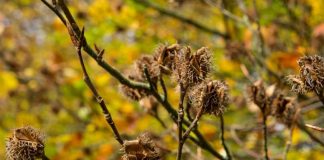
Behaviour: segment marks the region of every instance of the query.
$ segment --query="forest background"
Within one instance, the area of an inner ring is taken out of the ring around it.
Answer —
[[[226,142],[235,159],[259,159],[263,157],[262,140],[262,119],[259,108],[250,102],[246,87],[261,78],[266,86],[277,85],[286,95],[296,99],[302,117],[305,123],[324,127],[323,105],[313,92],[302,95],[292,92],[285,79],[286,75],[299,74],[298,60],[302,55],[313,54],[324,55],[322,44],[324,40],[324,1],[318,0],[194,0],[91,0],[73,1],[69,0],[67,4],[79,25],[86,28],[85,37],[91,46],[95,44],[106,51],[102,59],[123,73],[140,57],[145,54],[152,55],[162,45],[178,44],[191,46],[194,51],[204,46],[211,50],[213,69],[210,77],[225,81],[230,87],[230,104],[224,114]],[[52,159],[118,159],[122,154],[119,146],[105,120],[91,92],[82,79],[83,75],[76,52],[65,27],[57,16],[40,1],[26,0],[0,0],[0,140],[0,159],[5,159],[5,140],[15,128],[29,125],[39,129],[46,134],[46,155]],[[168,112],[159,106],[158,111],[161,121],[168,125],[166,129],[149,111],[143,103],[133,101],[121,94],[119,82],[99,66],[88,56],[84,56],[90,77],[106,103],[122,136],[130,140],[147,131],[159,138],[161,145],[168,150],[165,159],[175,159],[177,144],[173,134],[177,132],[177,126],[170,120]],[[293,131],[288,159],[321,159],[324,155],[323,146],[311,139],[306,132],[297,127]],[[268,147],[270,159],[281,159],[291,132],[284,124],[277,122],[275,118],[268,118]],[[225,152],[220,141],[219,120],[213,116],[204,116],[198,128],[209,143],[224,156]],[[168,101],[176,107],[179,100],[177,86],[170,77],[164,80],[168,88]],[[209,159],[212,155],[198,147],[188,140],[188,146],[183,153],[194,157],[198,155],[204,159]],[[314,130],[309,131],[324,142],[324,134]]]

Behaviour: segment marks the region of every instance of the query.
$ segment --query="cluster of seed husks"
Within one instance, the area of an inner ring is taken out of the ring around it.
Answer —
[[[145,67],[146,68],[153,84],[153,85],[157,86],[158,79],[161,74],[171,74],[173,69],[174,69],[174,58],[178,51],[180,46],[176,44],[177,45],[172,45],[168,47],[167,46],[163,46],[158,49],[155,55],[147,55],[143,56],[137,60],[135,62],[132,67],[128,70],[126,74],[129,79],[138,82],[147,82],[147,78],[144,72]],[[149,96],[151,94],[147,91],[142,89],[135,89],[125,85],[121,85],[121,90],[124,95],[133,100],[139,101],[145,97]]]
[[[29,127],[26,127],[15,129],[13,135],[7,139],[6,144],[6,155],[8,160],[34,160],[34,159],[43,157],[44,153],[44,136],[38,131],[33,128],[28,126]]]
[[[297,119],[298,113],[298,111],[293,99],[288,97],[286,97],[277,90],[275,88],[271,89],[270,87],[266,88],[264,86],[262,81],[258,79],[255,83],[248,87],[248,93],[251,101],[259,107],[265,114],[267,116],[271,115],[275,117],[281,122],[285,124],[289,127],[290,127],[294,124]]]
[[[228,87],[224,82],[216,81],[206,80],[211,70],[211,54],[207,48],[203,47],[194,52],[193,52],[191,48],[187,46],[182,46],[178,44],[174,44],[169,46],[163,46],[159,47],[153,56],[144,56],[137,60],[127,74],[129,79],[139,82],[147,82],[144,72],[144,67],[146,67],[153,83],[156,85],[161,74],[168,75],[172,75],[173,78],[177,83],[190,89],[189,101],[193,102],[193,106],[197,109],[203,107],[203,113],[215,114],[218,115],[223,113],[228,102]],[[151,95],[148,91],[131,88],[123,84],[121,87],[122,92],[128,97],[134,100],[140,101],[146,97]]]

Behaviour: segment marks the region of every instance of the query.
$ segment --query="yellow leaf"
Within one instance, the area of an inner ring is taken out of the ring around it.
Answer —
[[[0,71],[0,84],[2,84],[2,87],[0,89],[0,97],[4,97],[7,96],[7,95],[9,91],[14,89],[18,86],[18,82],[14,74],[10,72],[4,71]]]

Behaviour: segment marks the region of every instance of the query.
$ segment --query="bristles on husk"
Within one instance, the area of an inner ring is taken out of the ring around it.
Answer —
[[[194,110],[199,110],[199,108],[203,107],[203,113],[206,114],[214,114],[218,116],[224,113],[225,110],[228,104],[229,99],[228,94],[228,87],[225,83],[220,81],[214,80],[215,81],[210,81],[204,82],[194,87],[192,91],[189,96],[190,100],[195,108],[198,108]]]

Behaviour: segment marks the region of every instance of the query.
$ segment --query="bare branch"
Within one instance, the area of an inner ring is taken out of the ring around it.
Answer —
[[[166,96],[168,96],[167,89],[164,82],[162,74],[161,73],[159,80],[160,80],[160,84],[162,88],[163,91],[164,101],[168,101],[168,97]]]
[[[187,90],[187,87],[185,86],[181,83],[180,84],[180,97],[179,102],[178,119],[178,131],[179,143],[178,147],[177,160],[181,160],[182,150],[183,145],[185,141],[185,140],[182,136],[183,132],[182,123],[183,125],[184,113],[184,109],[183,105]]]
[[[186,140],[190,134],[193,129],[197,126],[197,124],[203,113],[203,108],[201,107],[197,114],[195,118],[190,125],[183,135],[179,141],[180,142],[179,144],[178,152],[179,154],[179,150],[181,154],[181,150]],[[181,156],[180,157],[181,159]]]
[[[155,10],[156,10],[162,14],[163,14],[181,21],[197,28],[205,32],[220,36],[221,37],[225,39],[229,38],[228,37],[228,35],[217,30],[211,29],[210,28],[191,19],[178,14],[170,10],[168,10],[157,5],[149,1],[145,0],[132,0],[135,2],[143,6],[151,8]]]
[[[267,137],[268,139],[267,135],[268,137],[267,130],[267,116],[263,110],[262,112],[263,122],[263,126],[264,142],[264,153],[265,151],[264,156],[264,158],[267,160],[269,160],[268,151],[268,147],[267,143],[268,145],[268,141]]]
[[[324,106],[324,91],[323,90],[319,90],[315,89],[314,92],[315,92],[319,99],[322,103]]]
[[[233,20],[234,21],[240,23],[238,24],[242,24],[250,28],[251,30],[249,22],[243,19],[243,17],[241,17],[237,16],[229,11],[223,7],[220,6],[216,4],[210,0],[204,0],[204,2],[211,6],[218,8],[221,12],[222,14],[228,18]]]
[[[228,160],[231,160],[232,158],[229,150],[225,142],[224,133],[225,129],[224,128],[224,120],[223,115],[220,115],[221,130],[221,141],[226,153],[227,157]]]
[[[89,87],[96,98],[97,101],[101,107],[102,110],[104,115],[107,122],[110,126],[113,131],[115,138],[122,146],[124,142],[121,137],[114,122],[108,109],[103,99],[99,94],[93,84],[86,70],[82,56],[82,50],[81,52],[82,45],[84,42],[84,29],[83,27],[80,37],[79,45],[77,47],[77,51],[82,69],[84,76],[84,80],[88,87]]]
[[[257,1],[253,0],[254,11],[256,16],[257,31],[258,39],[259,37],[260,49],[260,54],[265,57],[266,56],[265,49],[264,38],[261,31],[260,19],[258,10],[257,9],[256,2]]]
[[[306,133],[313,141],[319,144],[323,147],[324,147],[324,142],[313,134],[314,133],[310,132],[304,123],[302,118],[300,118],[296,123],[299,128],[300,129]]]
[[[307,124],[305,124],[305,126],[312,129],[317,131],[324,132],[324,128],[318,127],[313,125]]]
[[[292,139],[293,135],[293,131],[295,127],[294,125],[292,126],[291,126],[290,130],[290,134],[286,143],[286,145],[283,158],[285,160],[287,160],[288,153],[291,147]]]
[[[237,128],[233,127],[231,127],[230,132],[232,136],[231,136],[234,141],[239,145],[241,149],[245,151],[245,153],[252,157],[256,159],[261,159],[262,156],[255,152],[246,148],[244,144],[241,139],[237,136],[236,132]],[[245,127],[244,129],[246,129]]]
[[[66,25],[66,21],[62,14],[53,6],[50,4],[45,0],[41,0],[44,4],[54,12],[60,19],[64,25]]]

